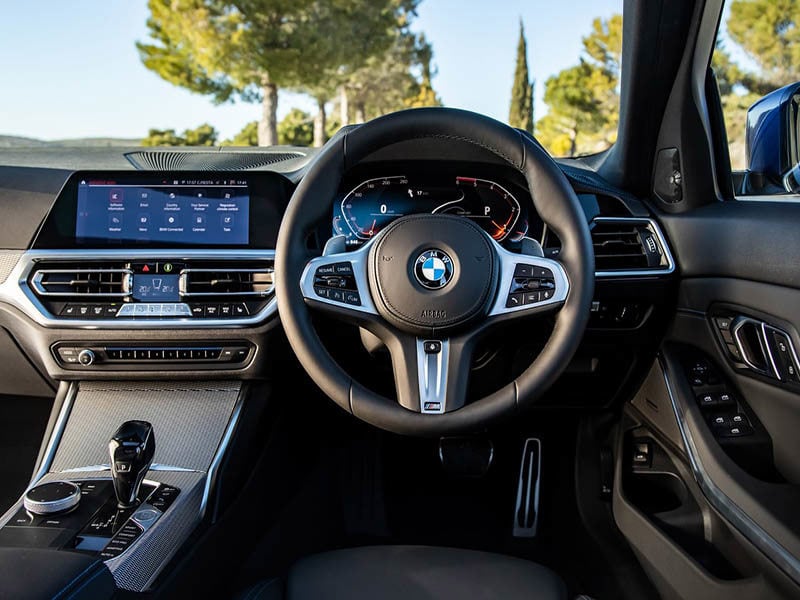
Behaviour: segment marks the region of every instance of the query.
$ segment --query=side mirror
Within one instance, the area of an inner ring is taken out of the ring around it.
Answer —
[[[747,188],[757,192],[779,193],[784,191],[791,193],[800,193],[800,118],[800,81],[774,91],[761,98],[748,109],[745,135],[747,166]]]

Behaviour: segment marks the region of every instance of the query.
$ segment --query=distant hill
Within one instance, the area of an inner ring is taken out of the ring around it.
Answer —
[[[67,147],[81,147],[85,148],[92,147],[122,147],[139,146],[141,142],[141,138],[128,139],[126,138],[108,138],[104,137],[90,138],[80,138],[57,140],[45,140],[16,136],[4,135],[0,135],[0,148]]]

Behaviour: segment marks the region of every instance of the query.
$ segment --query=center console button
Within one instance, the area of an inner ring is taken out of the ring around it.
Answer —
[[[205,305],[204,316],[208,318],[217,318],[219,315],[219,305]]]
[[[74,304],[66,304],[62,309],[59,316],[66,317],[73,317],[78,316],[78,305]]]
[[[224,304],[219,306],[219,311],[220,317],[224,318],[228,318],[232,316],[233,312],[233,308],[231,304]]]

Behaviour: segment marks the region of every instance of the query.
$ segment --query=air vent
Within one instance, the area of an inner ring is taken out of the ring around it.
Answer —
[[[591,232],[595,257],[596,269],[598,273],[657,272],[672,270],[671,260],[666,253],[662,239],[656,225],[648,219],[612,218],[599,218],[592,221]]]
[[[104,266],[93,267],[66,268],[62,266],[40,267],[35,270],[30,282],[38,296],[117,298],[129,296],[131,292],[131,270],[123,267]]]
[[[217,296],[228,297],[232,296],[265,297],[271,294],[274,288],[273,268],[223,268],[194,268],[186,269],[181,272],[180,285],[181,295],[185,297],[204,297]]]
[[[190,170],[204,171],[209,170],[225,171],[257,169],[282,162],[304,158],[305,154],[301,152],[238,151],[179,151],[158,150],[154,151],[138,151],[126,153],[125,157],[139,170],[157,170],[161,171]]]

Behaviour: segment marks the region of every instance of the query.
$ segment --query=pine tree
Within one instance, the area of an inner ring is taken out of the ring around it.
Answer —
[[[530,81],[527,60],[527,47],[522,20],[520,20],[520,33],[517,51],[516,65],[509,116],[509,125],[524,130],[532,134],[534,125],[533,112],[533,82]]]

